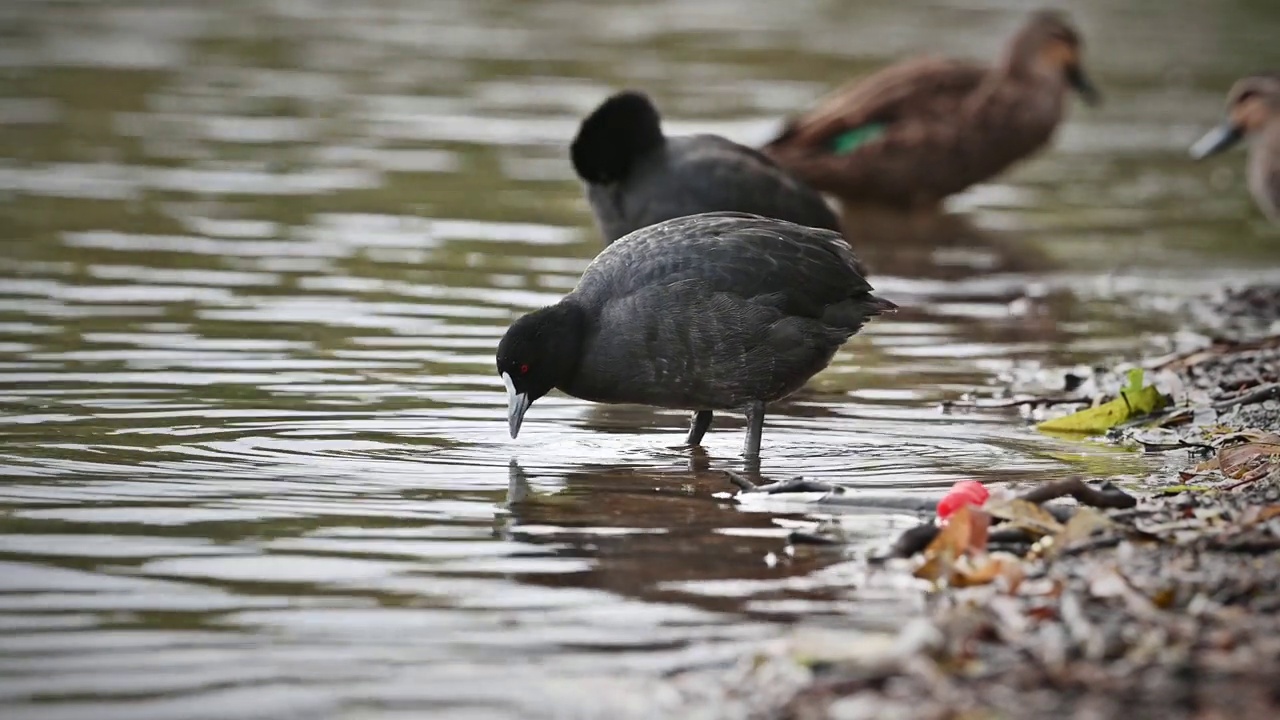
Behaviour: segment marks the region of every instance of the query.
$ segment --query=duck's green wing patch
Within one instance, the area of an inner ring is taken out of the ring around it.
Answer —
[[[840,155],[849,153],[883,135],[887,127],[884,123],[870,123],[842,132],[832,140],[832,149],[836,155]]]

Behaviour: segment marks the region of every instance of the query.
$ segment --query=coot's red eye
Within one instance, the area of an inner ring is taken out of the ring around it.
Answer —
[[[529,364],[522,364],[519,369],[520,374],[524,375],[528,373],[529,369]]]

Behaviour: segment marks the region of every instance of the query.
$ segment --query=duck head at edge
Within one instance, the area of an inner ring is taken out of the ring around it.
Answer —
[[[1013,75],[1045,82],[1058,83],[1077,92],[1086,104],[1097,105],[1101,103],[1101,95],[1083,68],[1083,41],[1079,32],[1064,13],[1053,10],[1041,10],[1033,13],[1011,41],[1006,51],[1004,67]]]
[[[1223,122],[1200,138],[1190,149],[1190,155],[1197,160],[1225,151],[1250,135],[1257,133],[1270,122],[1280,122],[1280,74],[1267,75],[1256,75],[1244,78],[1235,83],[1228,94],[1226,117]]]

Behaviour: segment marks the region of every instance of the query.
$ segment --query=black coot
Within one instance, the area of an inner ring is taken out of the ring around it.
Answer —
[[[839,219],[818,193],[799,181],[758,151],[714,135],[664,137],[658,112],[646,95],[628,90],[610,97],[584,120],[571,146],[571,158],[577,173],[586,184],[586,195],[607,244],[640,228],[669,219],[706,212],[731,211],[750,213],[810,226],[840,231]]]
[[[497,369],[508,391],[510,433],[514,439],[531,404],[555,387],[577,398],[606,403],[633,403],[695,411],[687,442],[697,446],[710,425],[713,410],[743,410],[750,421],[744,454],[758,457],[766,403],[789,395],[827,365],[838,348],[870,319],[897,306],[871,294],[872,288],[858,271],[856,258],[838,233],[743,213],[716,212],[677,218],[637,230],[609,246],[588,266],[575,289],[556,304],[523,316],[508,329],[497,350]]]

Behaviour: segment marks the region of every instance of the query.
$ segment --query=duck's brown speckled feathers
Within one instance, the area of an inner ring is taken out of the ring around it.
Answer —
[[[910,60],[886,68],[860,81],[845,86],[821,101],[811,111],[789,121],[781,134],[766,147],[776,155],[780,148],[792,145],[827,147],[828,142],[843,132],[873,123],[906,123],[923,118],[945,118],[952,115],[964,101],[981,83],[989,70],[986,66],[972,62],[929,56]]]
[[[908,208],[934,206],[946,197],[993,176],[1046,145],[1063,116],[1067,89],[1074,87],[1090,99],[1095,95],[1079,68],[1079,37],[1058,13],[1036,12],[1009,44],[1001,61],[994,66],[936,57],[918,58],[894,65],[834,92],[806,113],[791,120],[780,135],[765,146],[765,152],[808,184],[852,204],[877,204]]]

